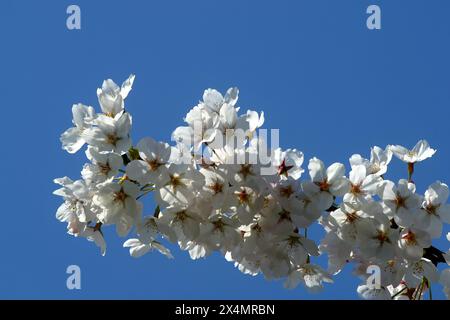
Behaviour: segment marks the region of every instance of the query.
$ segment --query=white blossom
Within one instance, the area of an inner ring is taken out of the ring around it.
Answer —
[[[393,155],[391,148],[389,146],[383,149],[377,146],[371,147],[371,155],[370,160],[364,159],[361,155],[357,154],[353,155],[350,159],[350,163],[352,168],[358,165],[364,165],[366,168],[368,174],[374,174],[378,176],[383,176],[387,172],[389,163],[390,163]]]
[[[83,179],[89,183],[100,183],[110,179],[114,177],[118,174],[119,170],[123,165],[123,161],[122,157],[118,154],[113,152],[102,152],[98,151],[95,147],[89,146],[86,152],[86,156],[92,163],[85,164],[81,172]]]
[[[423,256],[423,252],[424,248],[430,247],[431,243],[431,239],[430,235],[426,232],[419,229],[411,228],[406,228],[400,233],[400,237],[398,241],[398,245],[401,250],[402,254],[407,258],[415,259],[419,259]]]
[[[130,239],[129,239],[122,245],[125,247],[129,247],[130,255],[135,258],[141,257],[142,256],[150,251],[155,250],[159,251],[162,254],[166,256],[171,259],[173,258],[173,257],[169,250],[162,245],[158,242],[157,241],[153,241],[146,243],[141,242],[141,240],[134,238]]]
[[[93,122],[96,117],[95,111],[92,107],[83,105],[79,103],[72,106],[73,121],[74,127],[70,128],[63,133],[60,138],[61,143],[63,148],[70,153],[76,153],[80,149],[81,149],[86,142],[84,135],[85,130],[91,128]]]
[[[97,89],[97,94],[100,106],[104,114],[114,118],[115,116],[120,114],[124,109],[124,100],[128,95],[132,88],[135,76],[131,74],[128,79],[124,81],[120,88],[112,79],[108,79],[103,82],[102,87]]]
[[[85,223],[95,219],[95,214],[91,203],[93,195],[92,191],[84,180],[73,181],[67,177],[56,179],[53,181],[63,187],[53,192],[53,194],[63,197],[64,202],[58,209],[56,215],[57,219],[63,222],[70,222],[74,217],[81,222]]]
[[[83,131],[83,136],[87,143],[92,146],[97,147],[99,151],[112,151],[120,154],[127,152],[131,145],[130,131],[131,127],[131,116],[127,113],[123,113],[118,117],[114,118],[104,115],[98,115],[95,121],[95,126]]]
[[[274,168],[274,172],[276,172],[279,177],[283,179],[290,177],[294,179],[299,179],[304,171],[301,167],[303,163],[304,159],[303,153],[295,149],[288,149],[284,151],[279,148],[274,150],[272,158],[272,165]]]
[[[400,145],[390,146],[390,149],[396,157],[403,161],[407,163],[413,163],[420,162],[424,160],[433,156],[436,151],[430,147],[426,140],[420,140],[414,147],[414,148],[410,150]]]
[[[449,196],[449,189],[447,185],[438,181],[430,186],[426,191],[421,210],[418,211],[418,225],[425,229],[430,234],[432,238],[438,238],[442,235],[443,223],[450,224],[450,205],[446,203]]]
[[[132,257],[138,257],[155,250],[170,258],[172,254],[160,241],[168,241],[176,245],[193,259],[205,258],[216,251],[245,275],[261,275],[266,279],[283,279],[287,288],[296,287],[300,282],[311,292],[321,291],[324,283],[332,283],[331,274],[338,274],[349,262],[355,266],[354,273],[364,281],[368,280],[367,268],[372,265],[380,266],[382,286],[378,288],[363,284],[357,287],[358,294],[365,299],[422,299],[427,286],[440,281],[446,294],[450,296],[450,273],[448,268],[439,273],[435,264],[449,262],[450,253],[441,251],[432,240],[441,238],[444,225],[450,223],[449,189],[447,185],[439,181],[432,184],[422,197],[416,193],[416,186],[411,179],[415,163],[430,157],[436,152],[422,139],[411,151],[401,146],[372,147],[369,160],[356,153],[350,159],[351,172],[346,176],[346,167],[337,161],[326,167],[323,161],[313,156],[308,163],[309,178],[302,177],[304,156],[300,149],[269,147],[266,137],[256,131],[264,124],[265,114],[250,110],[244,111],[237,104],[240,90],[231,87],[224,95],[213,89],[204,90],[202,99],[184,117],[185,125],[175,129],[172,134],[173,145],[146,137],[133,146],[130,133],[132,118],[124,103],[133,85],[135,75],[131,75],[120,87],[110,78],[97,91],[101,112],[97,115],[94,108],[78,104],[72,108],[74,126],[61,135],[62,148],[73,154],[87,144],[86,156],[90,162],[83,166],[80,181],[65,177],[54,180],[61,187],[53,193],[64,201],[57,210],[56,218],[67,224],[67,232],[76,237],[83,237],[95,243],[104,255],[107,247],[102,229],[114,225],[119,236],[134,235],[122,245],[128,248]],[[397,185],[389,179],[388,170],[393,155],[408,163],[408,180],[401,179]],[[325,253],[328,259],[327,272],[316,264]],[[148,209],[140,198],[151,196],[156,207]],[[316,232],[308,232],[316,224],[325,231],[321,240]]]
[[[333,281],[330,274],[329,274],[320,267],[321,266],[309,264],[303,264],[298,268],[291,271],[286,282],[284,287],[291,288],[297,287],[298,283],[303,283],[307,289],[311,292],[315,293],[323,289],[323,283],[333,283]]]
[[[151,138],[144,138],[138,143],[137,148],[141,160],[133,160],[127,165],[126,174],[131,179],[137,181],[143,185],[147,183],[151,183],[155,184],[168,179],[168,172],[167,167],[171,153],[171,148],[167,143],[157,142]]]
[[[384,287],[379,288],[369,286],[365,284],[363,285],[358,286],[357,291],[360,296],[366,300],[390,300],[391,296],[388,289]]]
[[[367,168],[363,165],[360,165],[353,167],[349,174],[350,188],[349,192],[345,194],[344,198],[344,202],[355,204],[364,204],[368,202],[372,196],[377,194],[379,190],[381,182],[381,178],[373,174],[367,174]]]
[[[417,221],[421,200],[419,196],[415,194],[416,188],[414,184],[407,181],[408,180],[401,179],[397,186],[392,182],[385,183],[382,195],[382,203],[385,213],[388,217],[393,218],[397,224],[403,227],[409,227],[418,222]]]
[[[136,200],[139,190],[136,184],[127,180],[120,184],[119,183],[111,182],[102,185],[93,199],[95,204],[102,208],[102,212],[98,215],[98,219],[105,224],[116,224],[117,233],[121,236],[125,236],[129,232],[133,225],[137,224],[140,220],[141,206]]]

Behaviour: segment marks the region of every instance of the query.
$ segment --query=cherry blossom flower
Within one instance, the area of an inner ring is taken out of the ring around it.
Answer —
[[[272,158],[272,165],[274,168],[274,170],[281,179],[286,179],[290,177],[294,179],[299,179],[304,171],[301,167],[303,163],[304,159],[303,153],[294,149],[288,149],[284,151],[279,148],[274,150]]]
[[[418,229],[412,228],[404,228],[401,233],[398,241],[398,245],[401,250],[402,254],[407,258],[416,259],[420,259],[423,255],[423,249],[430,247],[431,243],[431,239],[430,235],[426,232]]]
[[[97,89],[97,94],[100,106],[104,114],[113,118],[122,112],[124,108],[124,100],[128,95],[132,88],[135,76],[131,74],[128,79],[124,82],[120,88],[113,80],[109,79],[105,80],[102,85],[102,88]]]
[[[178,241],[186,241],[194,240],[198,237],[200,230],[199,223],[201,219],[196,212],[187,206],[170,206],[161,212],[157,222],[158,226],[165,224],[174,231],[177,237]]]
[[[208,89],[204,91],[203,98],[203,103],[206,108],[215,113],[219,113],[221,108],[224,104],[228,104],[234,107],[238,99],[239,93],[239,89],[235,87],[228,89],[224,98],[221,93],[214,89]]]
[[[431,282],[437,282],[439,278],[438,270],[431,261],[425,258],[421,258],[420,260],[411,262],[406,265],[406,272],[404,278],[404,280],[409,287],[416,287],[420,285],[424,278]]]
[[[368,202],[372,196],[377,194],[379,190],[381,182],[382,182],[381,178],[373,174],[367,175],[367,168],[363,165],[360,165],[353,167],[349,174],[350,188],[349,192],[346,193],[344,197],[344,202],[349,203],[358,204],[364,204]]]
[[[329,208],[333,203],[336,196],[342,196],[348,192],[350,185],[348,181],[345,177],[345,169],[344,165],[339,163],[335,163],[326,169],[324,163],[320,160],[314,157],[309,162],[308,168],[311,179],[313,183],[317,185],[320,190],[327,198],[324,202],[326,202],[325,207]]]
[[[417,222],[417,221],[421,200],[419,196],[415,194],[416,188],[414,184],[402,179],[401,179],[396,187],[393,182],[387,182],[384,187],[382,195],[382,205],[383,205],[385,214],[389,217],[394,219],[397,224],[403,227],[409,227]]]
[[[319,250],[323,253],[327,253],[328,257],[328,271],[332,274],[338,274],[347,263],[351,261],[352,246],[348,243],[340,238],[333,232],[328,232],[325,237],[321,242],[319,246]]]
[[[96,126],[88,129],[83,132],[83,136],[86,141],[90,145],[98,148],[99,151],[112,151],[118,153],[126,153],[131,146],[131,141],[129,133],[131,128],[131,116],[127,113],[122,113],[118,118],[112,118],[105,115],[99,115],[95,121]]]
[[[437,181],[430,186],[425,193],[425,195],[421,210],[418,213],[418,225],[425,229],[430,234],[432,238],[438,238],[442,235],[443,223],[450,224],[450,205],[446,203],[449,196],[449,189],[447,185]]]
[[[260,116],[256,111],[248,110],[246,114],[246,120],[248,123],[248,128],[247,137],[252,138],[255,131],[263,125],[265,120],[264,116],[264,112],[261,112]]]
[[[104,210],[97,217],[104,224],[116,224],[117,228],[117,233],[121,236],[125,236],[130,230],[132,226],[138,223],[142,209],[136,200],[136,198],[139,192],[139,188],[133,183],[127,180],[122,183],[122,184],[111,182],[102,185],[93,199],[94,203]]]
[[[96,246],[100,248],[102,256],[106,255],[106,243],[102,233],[97,225],[93,226],[86,224],[88,223],[80,222],[76,216],[72,216],[70,220],[68,220],[67,229],[67,233],[75,237],[85,238],[89,241],[94,242]]]
[[[407,163],[415,163],[420,162],[424,160],[433,156],[436,151],[430,147],[426,140],[420,140],[414,147],[414,148],[410,150],[400,145],[390,146],[390,149],[396,157],[403,161]]]
[[[378,146],[374,146],[371,150],[371,155],[370,160],[365,159],[358,154],[353,155],[350,159],[350,163],[352,168],[358,165],[364,165],[366,168],[368,174],[374,174],[378,176],[384,175],[388,171],[388,166],[391,161],[393,153],[392,152],[390,146],[386,147],[384,150]]]
[[[155,199],[160,206],[168,206],[174,204],[182,204],[187,205],[190,201],[194,199],[204,183],[204,176],[192,166],[188,165],[184,165],[170,164],[167,169],[167,177],[159,182],[159,187],[155,195]]]
[[[240,239],[240,235],[236,221],[227,217],[219,215],[213,215],[207,219],[204,223],[200,224],[200,233],[199,240],[203,243],[208,247],[212,249],[223,248],[229,251],[239,243]]]
[[[102,152],[98,151],[95,147],[89,146],[86,152],[86,156],[92,163],[85,164],[81,172],[83,179],[89,183],[100,183],[110,179],[114,177],[118,174],[119,170],[123,165],[123,161],[122,157],[118,154],[111,152]]]
[[[318,256],[319,252],[317,247],[314,241],[306,238],[296,233],[292,233],[282,237],[280,236],[280,240],[276,243],[279,250],[280,250],[286,254],[294,265],[301,265],[306,263],[309,255]]]
[[[367,219],[372,216],[365,210],[361,210],[363,209],[359,206],[353,206],[346,204],[342,204],[340,208],[330,213],[329,222],[336,227],[336,235],[341,239],[348,243],[353,243],[357,240],[359,232],[364,230],[362,224],[367,223],[373,222]]]
[[[155,184],[168,179],[168,172],[167,167],[171,154],[171,149],[169,145],[161,142],[157,142],[151,138],[143,138],[138,144],[136,148],[138,149],[141,160],[132,160],[127,166],[126,173],[129,178],[140,183],[140,184],[144,185],[149,182]]]
[[[227,176],[227,170],[224,168],[213,169],[201,168],[200,171],[205,178],[205,182],[202,188],[202,201],[206,202],[213,209],[218,209],[222,207],[227,199],[230,186]]]
[[[81,104],[76,104],[72,106],[73,121],[74,127],[70,128],[63,133],[60,138],[62,145],[63,149],[71,153],[75,153],[82,148],[86,141],[84,135],[85,130],[92,127],[92,123],[96,117],[95,111],[92,107]]]
[[[285,284],[285,287],[292,289],[298,285],[301,281],[309,291],[315,293],[323,289],[323,283],[333,283],[333,281],[330,274],[329,274],[320,267],[321,266],[309,264],[303,264],[298,268],[291,271]]]
[[[241,187],[237,187],[232,189],[230,192],[229,205],[235,208],[236,213],[241,221],[245,224],[251,223],[256,213],[262,209],[263,205],[263,198],[259,195],[259,191],[257,189],[249,187]]]
[[[391,296],[388,289],[384,287],[382,287],[378,289],[376,287],[372,287],[365,284],[363,285],[358,286],[357,291],[360,296],[366,300],[388,300],[392,297]]]
[[[398,238],[397,232],[385,224],[380,224],[373,220],[369,223],[361,224],[360,232],[358,234],[358,243],[363,257],[370,258],[382,261],[392,259],[395,255],[396,245]]]
[[[76,216],[77,220],[84,223],[93,220],[95,216],[91,203],[93,195],[92,191],[84,180],[73,181],[67,177],[56,179],[53,181],[63,187],[53,192],[53,194],[63,197],[64,202],[58,209],[56,215],[57,219],[63,222],[68,222],[74,218],[71,216]]]

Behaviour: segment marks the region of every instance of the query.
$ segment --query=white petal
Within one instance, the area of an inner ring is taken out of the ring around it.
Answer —
[[[218,113],[224,101],[223,97],[217,90],[213,89],[207,89],[206,91],[205,89],[203,96],[203,100],[206,106],[207,107],[211,110]]]
[[[131,74],[128,79],[123,82],[121,87],[120,94],[124,100],[127,97],[132,88],[133,83],[135,78],[135,74]]]
[[[405,161],[405,157],[409,152],[409,150],[408,149],[404,147],[399,145],[394,145],[396,146],[390,146],[390,149],[396,157],[403,161]]]
[[[85,143],[85,141],[81,136],[81,131],[76,127],[72,127],[67,130],[61,135],[60,140],[62,144],[63,149],[67,151],[72,154],[77,152],[78,150],[82,148]]]
[[[225,95],[224,100],[227,104],[231,104],[229,105],[235,106],[236,103],[238,99],[239,94],[239,90],[237,87],[233,87],[228,89]]]
[[[132,180],[136,181],[140,183],[146,183],[150,181],[146,181],[148,170],[149,172],[149,166],[145,161],[139,160],[133,160],[127,165],[126,170],[126,175]]]
[[[359,165],[357,166],[356,166],[350,171],[349,178],[351,182],[355,185],[359,185],[362,183],[366,176],[366,167],[363,165]]]
[[[328,179],[328,183],[333,184],[336,179],[340,179],[345,176],[345,167],[343,164],[339,163],[333,163],[332,165],[327,168],[326,172]]]
[[[322,182],[324,181],[326,177],[326,173],[324,164],[320,159],[313,157],[315,158],[310,159],[308,166],[309,173],[312,181],[315,182]]]
[[[140,240],[135,238],[131,238],[131,239],[126,240],[123,245],[123,247],[134,247],[142,244]]]
[[[150,245],[142,244],[131,248],[130,249],[130,255],[135,258],[141,257],[142,256],[151,250],[151,246]]]

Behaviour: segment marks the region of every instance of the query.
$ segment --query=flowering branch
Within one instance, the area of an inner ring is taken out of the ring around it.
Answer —
[[[441,281],[446,294],[450,297],[450,268],[438,274],[437,263],[449,263],[448,255],[433,246],[432,240],[442,238],[443,223],[450,223],[449,189],[447,185],[438,181],[429,186],[424,195],[418,195],[412,178],[415,164],[433,156],[435,152],[423,139],[411,150],[401,146],[373,147],[369,160],[356,153],[350,159],[350,171],[347,176],[344,164],[334,163],[327,167],[319,158],[311,158],[307,166],[309,177],[304,178],[304,154],[296,149],[269,148],[263,130],[264,114],[249,110],[241,115],[237,105],[239,90],[231,87],[224,96],[214,89],[205,90],[202,101],[186,114],[185,121],[187,125],[176,128],[172,134],[173,146],[144,137],[134,146],[130,136],[132,117],[125,109],[125,100],[131,90],[134,79],[133,74],[120,86],[107,79],[97,91],[101,113],[96,113],[93,107],[77,104],[72,109],[74,126],[61,135],[62,148],[73,154],[87,144],[86,155],[89,161],[82,167],[81,179],[74,181],[66,177],[54,180],[62,187],[54,192],[65,200],[55,214],[59,220],[67,223],[69,234],[94,241],[105,255],[106,243],[100,228],[115,225],[118,236],[127,236],[132,230],[137,236],[124,242],[133,257],[139,257],[154,249],[171,258],[171,252],[160,243],[159,238],[176,243],[194,259],[206,257],[214,251],[220,252],[242,272],[251,275],[262,273],[268,279],[285,279],[285,286],[290,289],[301,283],[313,292],[319,290],[349,263],[364,282],[356,289],[361,296],[368,299],[422,299],[427,287],[431,299],[431,283]],[[408,178],[395,183],[385,178],[393,155],[407,164]],[[157,205],[152,215],[142,216],[143,205],[139,200],[151,192]],[[324,239],[308,238],[307,228],[318,222],[325,231]],[[367,272],[369,266],[378,266],[380,271],[379,283],[372,285]],[[314,258],[322,254],[328,255],[328,270],[314,263]]]

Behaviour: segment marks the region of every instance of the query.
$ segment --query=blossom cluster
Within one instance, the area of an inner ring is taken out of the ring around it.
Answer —
[[[154,250],[172,258],[170,251],[162,245],[161,238],[175,243],[193,259],[203,258],[217,250],[243,273],[251,275],[263,274],[266,279],[285,279],[285,286],[292,289],[300,283],[313,292],[322,289],[346,264],[353,263],[356,274],[364,280],[357,290],[362,297],[370,299],[421,299],[433,282],[441,282],[450,297],[450,268],[439,274],[436,264],[450,262],[449,255],[432,246],[432,240],[442,237],[444,223],[450,223],[449,189],[447,185],[438,181],[430,185],[424,195],[419,195],[412,179],[415,164],[432,156],[436,152],[423,139],[411,150],[400,146],[372,147],[370,159],[354,154],[350,159],[350,170],[347,176],[344,164],[334,163],[328,166],[318,158],[311,158],[303,170],[304,154],[296,149],[269,148],[265,136],[257,134],[264,122],[264,114],[249,110],[242,114],[237,104],[239,93],[238,88],[230,88],[224,95],[213,89],[205,90],[201,101],[187,113],[184,119],[187,125],[176,128],[172,134],[173,146],[147,137],[133,144],[130,135],[132,117],[125,107],[125,102],[134,82],[133,74],[120,86],[109,79],[96,91],[102,112],[98,113],[92,107],[77,103],[72,109],[74,126],[61,135],[62,148],[73,154],[87,144],[86,155],[89,162],[83,166],[80,179],[74,181],[67,177],[54,180],[62,187],[54,192],[65,200],[57,211],[56,217],[67,224],[68,234],[94,241],[104,255],[107,247],[101,228],[114,224],[119,236],[126,237],[132,230],[136,235],[123,243],[135,258]],[[408,165],[408,178],[395,182],[385,179],[393,155]],[[367,266],[379,266],[381,283],[375,287],[367,283]],[[316,241],[308,237],[307,228],[318,222],[325,231],[324,239]],[[142,197],[152,193],[157,206],[150,215],[144,215]],[[316,257],[322,254],[329,256],[327,271],[315,262]]]

